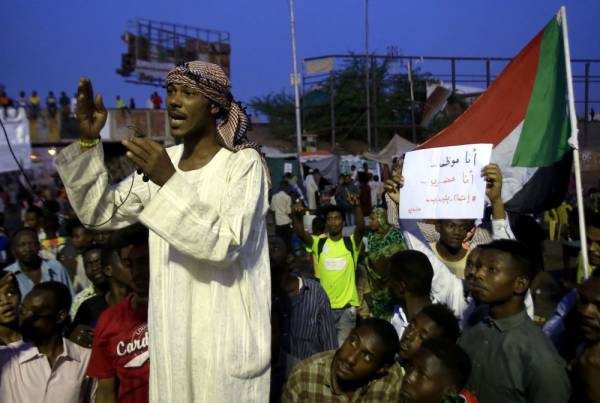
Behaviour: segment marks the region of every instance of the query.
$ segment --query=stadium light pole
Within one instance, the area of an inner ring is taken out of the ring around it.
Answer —
[[[298,71],[297,65],[296,44],[295,24],[294,7],[294,0],[289,0],[290,16],[291,41],[292,53],[292,62],[293,76],[292,80],[294,88],[295,100],[296,137],[297,151],[299,158],[302,151],[301,117],[300,114],[300,105]]]

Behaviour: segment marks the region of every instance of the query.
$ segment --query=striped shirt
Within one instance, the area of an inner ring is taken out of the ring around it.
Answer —
[[[314,356],[304,361],[293,370],[285,386],[282,398],[282,403],[301,402],[399,402],[400,387],[402,380],[402,368],[396,363],[389,367],[385,375],[371,381],[356,391],[351,400],[337,387],[336,377],[331,368],[336,351],[328,351]]]
[[[334,318],[327,295],[318,281],[299,277],[300,283],[299,293],[290,299],[286,291],[274,291],[272,303],[275,310],[279,311],[283,317],[283,348],[285,352],[300,360],[304,359],[321,352],[336,349],[338,346]]]

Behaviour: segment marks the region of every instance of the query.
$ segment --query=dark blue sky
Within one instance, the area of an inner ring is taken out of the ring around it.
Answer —
[[[12,96],[16,96],[19,90],[37,89],[44,97],[49,90],[75,92],[78,77],[85,75],[92,78],[96,87],[104,94],[107,106],[114,106],[114,97],[118,94],[126,98],[134,96],[140,106],[153,88],[125,83],[123,78],[115,73],[126,45],[119,40],[128,19],[139,17],[228,31],[232,34],[232,75],[234,95],[243,101],[273,91],[288,90],[291,61],[288,0],[242,0],[118,1],[112,0],[94,1],[4,1],[0,14],[0,26],[3,32],[0,42],[1,57],[0,80]],[[572,56],[579,58],[600,58],[600,0],[486,0],[432,1],[370,0],[370,49],[383,54],[390,45],[397,46],[404,54],[480,56],[513,56],[539,31],[563,3],[567,6]],[[329,53],[364,52],[364,0],[296,0],[298,52],[300,59]]]

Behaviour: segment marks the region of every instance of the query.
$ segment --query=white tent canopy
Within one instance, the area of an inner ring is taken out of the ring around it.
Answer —
[[[362,155],[367,159],[376,161],[385,164],[391,165],[393,157],[402,157],[406,153],[413,150],[417,146],[409,141],[396,134],[384,148],[378,153],[374,153],[366,152]]]
[[[293,158],[297,156],[297,154],[293,153],[285,153],[273,147],[266,146],[262,146],[261,150],[265,155],[265,157],[270,158]]]

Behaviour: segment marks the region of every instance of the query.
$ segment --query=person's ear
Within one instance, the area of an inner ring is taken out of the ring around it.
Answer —
[[[440,225],[439,221],[436,221],[435,226],[435,230],[439,233],[441,232]]]
[[[57,321],[57,323],[61,324],[65,322],[67,319],[69,315],[68,316],[68,311],[64,309],[63,309],[58,312],[56,317]]]
[[[108,266],[103,266],[102,269],[103,274],[108,277],[112,277],[113,270],[111,265],[106,265]]]
[[[403,295],[406,292],[407,286],[405,281],[396,281],[397,286],[398,290],[402,292]]]
[[[519,295],[525,294],[529,288],[530,284],[530,279],[526,276],[522,275],[517,277],[514,283],[514,287],[513,288],[515,293]]]
[[[405,294],[406,289],[406,285],[403,281],[399,281],[389,278],[388,281],[388,286],[390,290],[394,290],[396,294],[401,295],[401,296]]]
[[[209,108],[210,113],[214,115],[218,115],[220,111],[220,107],[215,103],[211,103],[210,106],[210,110]]]

